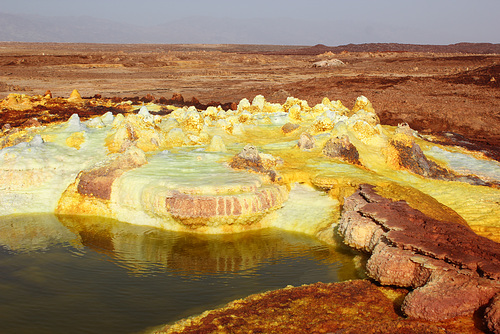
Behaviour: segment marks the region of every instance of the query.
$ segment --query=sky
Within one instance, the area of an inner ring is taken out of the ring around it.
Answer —
[[[11,14],[26,14],[48,16],[86,16],[143,26],[148,26],[165,23],[174,20],[201,16],[221,20],[229,18],[254,19],[280,19],[301,20],[312,25],[318,22],[332,24],[341,22],[347,25],[364,26],[364,42],[380,42],[380,35],[374,35],[370,41],[370,30],[383,26],[389,32],[397,32],[411,43],[448,44],[460,42],[483,42],[500,43],[500,0],[341,0],[309,0],[305,1],[285,0],[249,0],[245,1],[229,0],[181,0],[177,1],[145,0],[43,0],[2,0],[0,12]],[[266,44],[266,33],[256,32],[262,43]]]

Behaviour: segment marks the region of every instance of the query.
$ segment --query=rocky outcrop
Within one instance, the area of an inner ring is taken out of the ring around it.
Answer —
[[[434,219],[411,207],[405,201],[393,201],[377,194],[372,185],[362,185],[356,193],[346,199],[338,228],[340,234],[349,246],[371,253],[366,266],[367,274],[384,285],[393,285],[415,289],[405,299],[401,309],[409,316],[434,321],[452,318],[464,314],[472,313],[489,302],[492,297],[500,291],[500,244],[477,235],[467,226],[455,223]]]
[[[86,196],[91,196],[105,200],[109,200],[111,196],[112,185],[114,181],[126,171],[139,167],[147,163],[145,155],[143,151],[135,147],[131,147],[123,154],[121,154],[88,170],[82,171],[77,178],[77,189],[79,194]]]
[[[324,155],[330,158],[334,158],[342,160],[352,164],[361,165],[359,158],[359,154],[356,148],[350,141],[348,135],[342,135],[344,136],[332,138],[327,141],[323,149],[323,155]]]
[[[247,144],[240,153],[233,157],[229,163],[229,166],[234,169],[240,169],[249,171],[264,175],[269,177],[269,179],[273,182],[280,180],[281,178],[273,168],[281,164],[282,164],[282,159],[274,157],[268,154],[259,153],[258,149],[254,145]]]
[[[264,215],[273,210],[279,209],[288,198],[288,192],[284,186],[271,185],[264,186],[251,192],[232,195],[195,195],[183,193],[176,190],[170,191],[164,195],[165,201],[165,209],[173,218],[182,222],[182,224],[193,229],[199,229],[203,230],[205,226],[214,227],[231,224],[237,222],[241,225],[251,225],[261,219]]]
[[[281,128],[282,133],[284,134],[288,134],[292,133],[300,128],[300,125],[292,123],[285,123]]]
[[[452,177],[449,171],[430,160],[425,156],[419,145],[415,142],[411,136],[405,133],[398,133],[388,141],[388,147],[386,151],[388,162],[390,165],[396,169],[400,169],[407,170],[413,173],[426,177],[438,179],[451,179]]]
[[[498,293],[492,300],[487,308],[485,312],[485,321],[488,328],[492,333],[496,333],[496,334],[500,333],[500,293]]]
[[[316,147],[316,142],[315,137],[306,132],[303,132],[300,136],[297,145],[301,150],[310,150]]]
[[[407,292],[402,289],[394,289],[378,286],[366,280],[356,280],[342,283],[318,283],[296,287],[289,286],[283,289],[258,294],[234,301],[221,308],[203,313],[157,329],[156,334],[193,333],[344,333],[348,334],[361,333],[387,333],[391,334],[408,333],[428,334],[443,333],[482,333],[475,328],[472,317],[433,323],[417,319],[401,317],[394,306],[398,302],[391,298],[402,298]]]

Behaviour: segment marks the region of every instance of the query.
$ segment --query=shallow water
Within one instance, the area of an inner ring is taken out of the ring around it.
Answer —
[[[352,252],[345,249],[336,249],[306,235],[273,229],[228,235],[205,235],[171,232],[143,226],[137,226],[99,218],[57,216],[51,215],[24,215],[18,216],[0,217],[0,333],[136,333],[220,306],[232,300],[268,290],[317,282],[333,282],[357,278]]]

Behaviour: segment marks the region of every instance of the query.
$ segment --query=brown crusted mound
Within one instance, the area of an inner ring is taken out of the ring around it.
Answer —
[[[264,160],[259,153],[257,147],[247,144],[240,153],[234,156],[228,163],[230,167],[234,169],[245,170],[268,176],[271,181],[274,182],[280,180],[281,177],[278,175],[274,169],[270,168],[269,164],[273,165],[274,163]]]
[[[291,123],[286,123],[281,127],[281,131],[285,134],[289,134],[295,131],[299,128],[300,128],[300,125]]]
[[[477,272],[482,276],[494,279],[500,279],[500,244],[484,237],[478,236],[467,226],[435,220],[412,208],[405,201],[398,201],[394,202],[375,193],[372,186],[362,185],[360,194],[369,202],[359,209],[365,217],[369,217],[379,224],[384,230],[389,231],[384,235],[392,244],[402,249],[406,249],[457,265],[461,268],[467,268]]]
[[[195,333],[333,333],[482,333],[480,329],[475,328],[472,317],[457,318],[451,321],[432,323],[426,321],[404,318],[399,315],[394,301],[387,297],[391,295],[397,298],[405,295],[407,291],[379,287],[365,280],[337,283],[318,283],[296,287],[292,287],[250,296],[244,299],[235,301],[222,308],[204,313],[197,317],[180,321],[155,332],[156,334]]]
[[[86,196],[91,196],[105,200],[109,200],[111,196],[112,185],[114,181],[126,171],[139,167],[147,162],[143,151],[135,148],[131,148],[123,154],[118,156],[104,164],[81,172],[80,173],[77,178],[77,189],[79,194]]]
[[[332,138],[327,141],[322,151],[325,156],[332,158],[337,158],[348,162],[352,164],[361,165],[359,158],[359,154],[356,148],[350,141],[348,135],[344,135],[339,138]]]
[[[434,321],[446,319],[473,312],[486,305],[494,295],[500,291],[500,244],[475,234],[468,226],[434,219],[411,207],[405,201],[394,201],[378,195],[372,185],[361,185],[358,191],[346,199],[338,231],[344,237],[344,241],[351,246],[372,253],[366,265],[368,275],[383,284],[415,288],[405,299],[402,309],[409,316]]]
[[[247,194],[242,198],[230,195],[213,196],[207,195],[193,195],[187,194],[174,190],[165,198],[165,205],[168,212],[174,217],[182,219],[197,218],[206,218],[230,216],[239,216],[245,214],[256,214],[281,207],[286,198],[279,186],[273,186],[263,189],[259,189],[253,192]]]
[[[492,300],[488,308],[486,309],[485,314],[486,323],[489,330],[494,333],[500,333],[500,294],[499,292]]]

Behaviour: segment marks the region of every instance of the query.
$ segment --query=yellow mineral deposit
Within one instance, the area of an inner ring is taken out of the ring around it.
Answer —
[[[73,102],[75,103],[83,101],[83,100],[80,94],[77,89],[74,89],[70,95],[68,99],[68,102]]]
[[[172,230],[211,233],[234,232],[272,226],[319,236],[323,239],[332,238],[326,232],[337,223],[344,198],[352,194],[361,183],[375,184],[385,196],[404,201],[435,218],[466,223],[477,233],[498,241],[500,237],[500,190],[500,164],[477,153],[458,148],[433,144],[404,124],[397,127],[382,125],[373,106],[365,96],[358,97],[351,111],[340,102],[324,98],[320,104],[310,107],[306,101],[289,97],[283,105],[268,102],[261,94],[252,100],[242,99],[234,111],[212,106],[200,111],[193,107],[175,108],[166,116],[155,116],[149,111],[160,110],[159,106],[149,104],[124,115],[109,113],[83,122],[75,115],[65,123],[23,130],[14,139],[1,134],[0,167],[0,211],[4,215],[23,213],[55,213],[79,215],[97,215],[135,224],[150,225]],[[255,148],[256,153],[245,169],[231,169],[228,164],[248,144]],[[0,104],[19,111],[28,108],[40,99],[17,95],[10,95]],[[116,165],[135,149],[143,153],[145,163]],[[336,137],[341,143],[334,152],[324,153],[325,144]],[[75,89],[68,101],[76,103],[85,101]],[[306,150],[297,145],[302,135],[312,142]],[[358,157],[360,163],[350,164],[344,155],[349,147],[349,155]]]
[[[81,146],[85,140],[84,132],[73,132],[66,140],[66,142],[67,146],[72,147],[78,149],[80,149]]]

